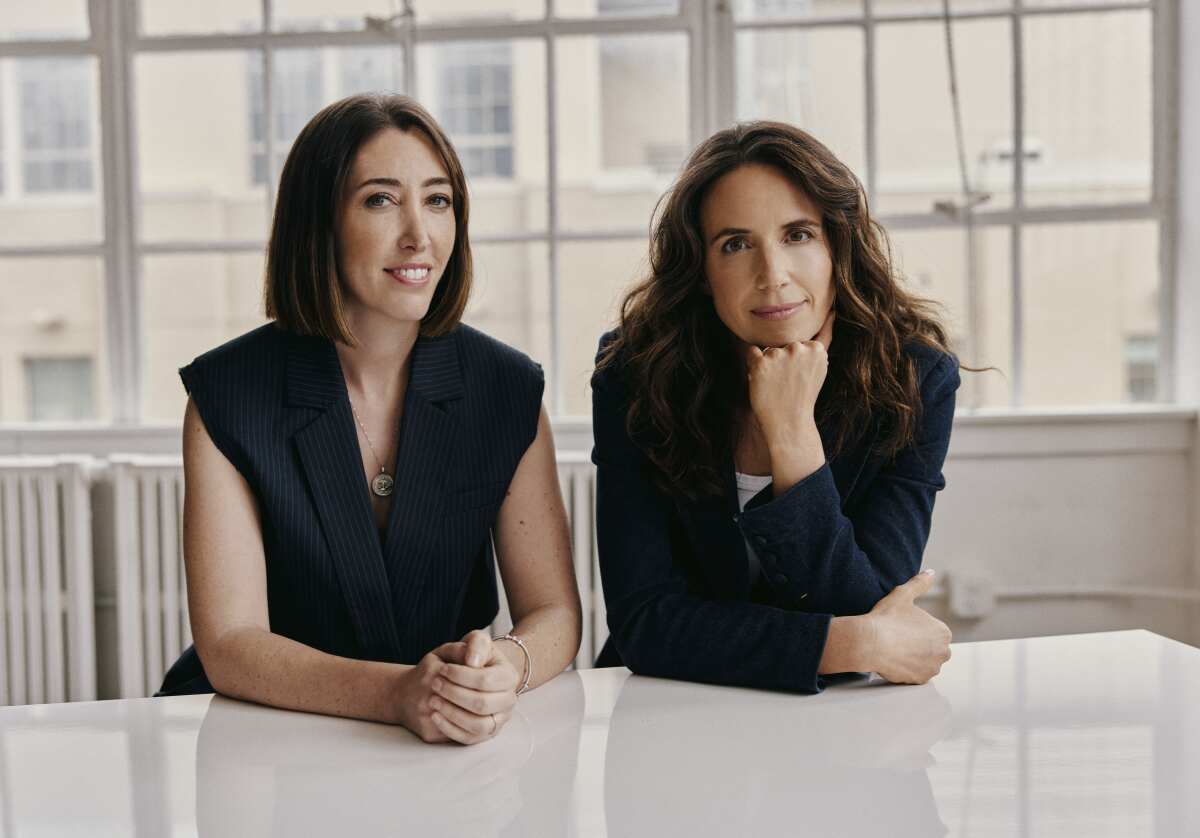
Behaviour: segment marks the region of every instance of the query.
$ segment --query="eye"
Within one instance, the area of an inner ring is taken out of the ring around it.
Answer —
[[[364,205],[370,208],[379,208],[384,206],[386,202],[391,202],[392,200],[391,196],[386,193],[374,193],[365,200]]]
[[[795,242],[804,242],[812,239],[813,235],[811,231],[806,228],[793,228],[788,235],[788,240]]]
[[[734,236],[726,240],[721,246],[720,251],[723,253],[734,253],[748,248],[749,244],[742,236]]]
[[[449,196],[442,193],[431,195],[427,202],[438,208],[446,208],[452,206],[452,200]]]

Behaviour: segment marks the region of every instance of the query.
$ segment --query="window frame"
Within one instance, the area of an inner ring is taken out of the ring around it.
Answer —
[[[720,0],[680,0],[677,15],[652,16],[552,17],[549,0],[544,18],[506,22],[421,24],[390,29],[273,31],[273,0],[261,0],[262,30],[255,32],[145,35],[138,30],[140,0],[113,2],[88,0],[90,37],[61,40],[0,41],[0,57],[92,56],[98,61],[100,130],[93,188],[102,192],[103,240],[24,247],[0,246],[0,257],[101,256],[105,265],[106,331],[113,426],[140,426],[142,389],[141,264],[145,256],[165,254],[262,252],[266,241],[139,242],[133,63],[138,55],[155,52],[261,49],[265,113],[272,114],[273,56],[276,49],[365,45],[402,47],[407,90],[418,90],[417,45],[472,40],[540,39],[544,42],[547,139],[547,225],[544,231],[477,238],[479,244],[546,242],[549,262],[551,413],[563,419],[565,399],[558,260],[562,244],[646,238],[644,226],[597,231],[574,230],[558,216],[555,39],[562,36],[682,33],[688,38],[689,139],[693,144],[735,118],[736,33],[743,31],[858,26],[864,31],[866,172],[861,174],[872,197],[877,169],[874,30],[877,25],[898,21],[941,20],[941,12],[875,14],[872,0],[864,0],[861,17],[756,21],[734,20],[731,3]],[[1159,320],[1158,403],[1175,402],[1177,329],[1177,210],[1179,59],[1178,30],[1179,0],[1131,0],[1127,2],[1083,2],[1067,7],[1027,7],[1022,0],[1012,0],[1011,9],[953,12],[953,19],[1009,18],[1012,35],[1014,184],[1012,208],[975,212],[975,224],[1010,228],[1012,291],[1011,409],[1021,409],[1023,351],[1021,265],[1021,228],[1029,224],[1146,219],[1159,223]],[[1149,10],[1153,40],[1152,121],[1158,127],[1153,136],[1151,200],[1134,204],[1027,207],[1023,200],[1023,71],[1020,21],[1037,16],[1131,10]],[[900,231],[960,227],[961,221],[929,213],[879,217],[884,226]],[[263,149],[268,166],[267,213],[272,211],[277,172],[273,132],[268,130]],[[20,151],[4,143],[4,157]],[[11,194],[11,182],[6,178],[4,200]]]

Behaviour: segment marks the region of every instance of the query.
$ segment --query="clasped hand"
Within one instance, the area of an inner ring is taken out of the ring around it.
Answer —
[[[427,654],[402,676],[399,700],[401,723],[425,742],[457,742],[463,744],[474,744],[493,738],[510,718],[517,699],[516,691],[521,675],[486,632],[477,630],[469,633],[460,641],[443,644]]]

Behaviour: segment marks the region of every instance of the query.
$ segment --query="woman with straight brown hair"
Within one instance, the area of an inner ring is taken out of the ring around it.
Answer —
[[[269,323],[203,355],[179,372],[189,393],[183,436],[185,480],[184,546],[194,644],[169,671],[159,695],[212,691],[277,707],[399,723],[426,741],[478,742],[495,736],[511,715],[517,695],[564,670],[578,650],[581,618],[540,367],[526,356],[459,322],[472,286],[468,191],[459,159],[444,132],[424,109],[406,96],[359,95],[334,103],[318,113],[300,133],[282,170],[268,255],[264,299]],[[492,538],[515,626],[500,639],[484,631],[498,611]]]
[[[602,337],[593,382],[599,556],[611,636],[598,661],[649,675],[802,692],[819,691],[827,674],[871,670],[895,682],[922,683],[936,674],[949,655],[949,628],[913,604],[933,584],[932,570],[918,574],[952,424],[959,367],[931,305],[905,292],[893,267],[885,233],[871,218],[860,182],[827,148],[801,130],[781,123],[755,122],[720,131],[697,147],[659,207],[652,232],[649,275],[624,299],[619,328]]]

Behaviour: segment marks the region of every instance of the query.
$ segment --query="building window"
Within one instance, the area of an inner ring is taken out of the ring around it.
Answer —
[[[94,396],[93,361],[87,357],[70,358],[26,358],[24,364],[27,387],[27,410],[29,421],[78,421],[95,419],[96,415]]]
[[[378,92],[383,93],[403,93],[403,65],[397,50],[387,47],[365,47],[352,50],[339,51],[340,95],[345,96],[360,93]]]
[[[87,59],[48,57],[21,59],[16,63],[21,117],[22,174],[25,193],[89,191],[93,188],[92,113],[91,76]]]
[[[1125,342],[1126,392],[1127,400],[1134,402],[1151,402],[1155,400],[1157,393],[1158,340],[1156,335],[1133,335],[1127,337]]]
[[[295,139],[306,124],[325,104],[354,93],[375,92],[393,93],[402,91],[403,64],[396,49],[388,47],[362,47],[353,49],[299,49],[277,50],[273,53],[274,169],[277,177]],[[258,55],[249,60],[248,71],[251,136],[251,183],[259,185],[267,182],[264,88],[262,62]]]
[[[296,50],[278,50],[273,53],[274,167],[276,174],[280,171],[287,156],[292,142],[302,128],[321,107],[325,100],[322,57],[320,49],[300,49]],[[249,71],[251,142],[251,182],[259,186],[267,182],[268,172],[266,161],[266,123],[262,61],[258,55],[249,60]]]
[[[437,99],[440,123],[452,136],[467,175],[471,177],[513,178],[512,75],[512,45],[506,42],[484,44],[466,43],[448,45],[441,51],[437,77]]]

